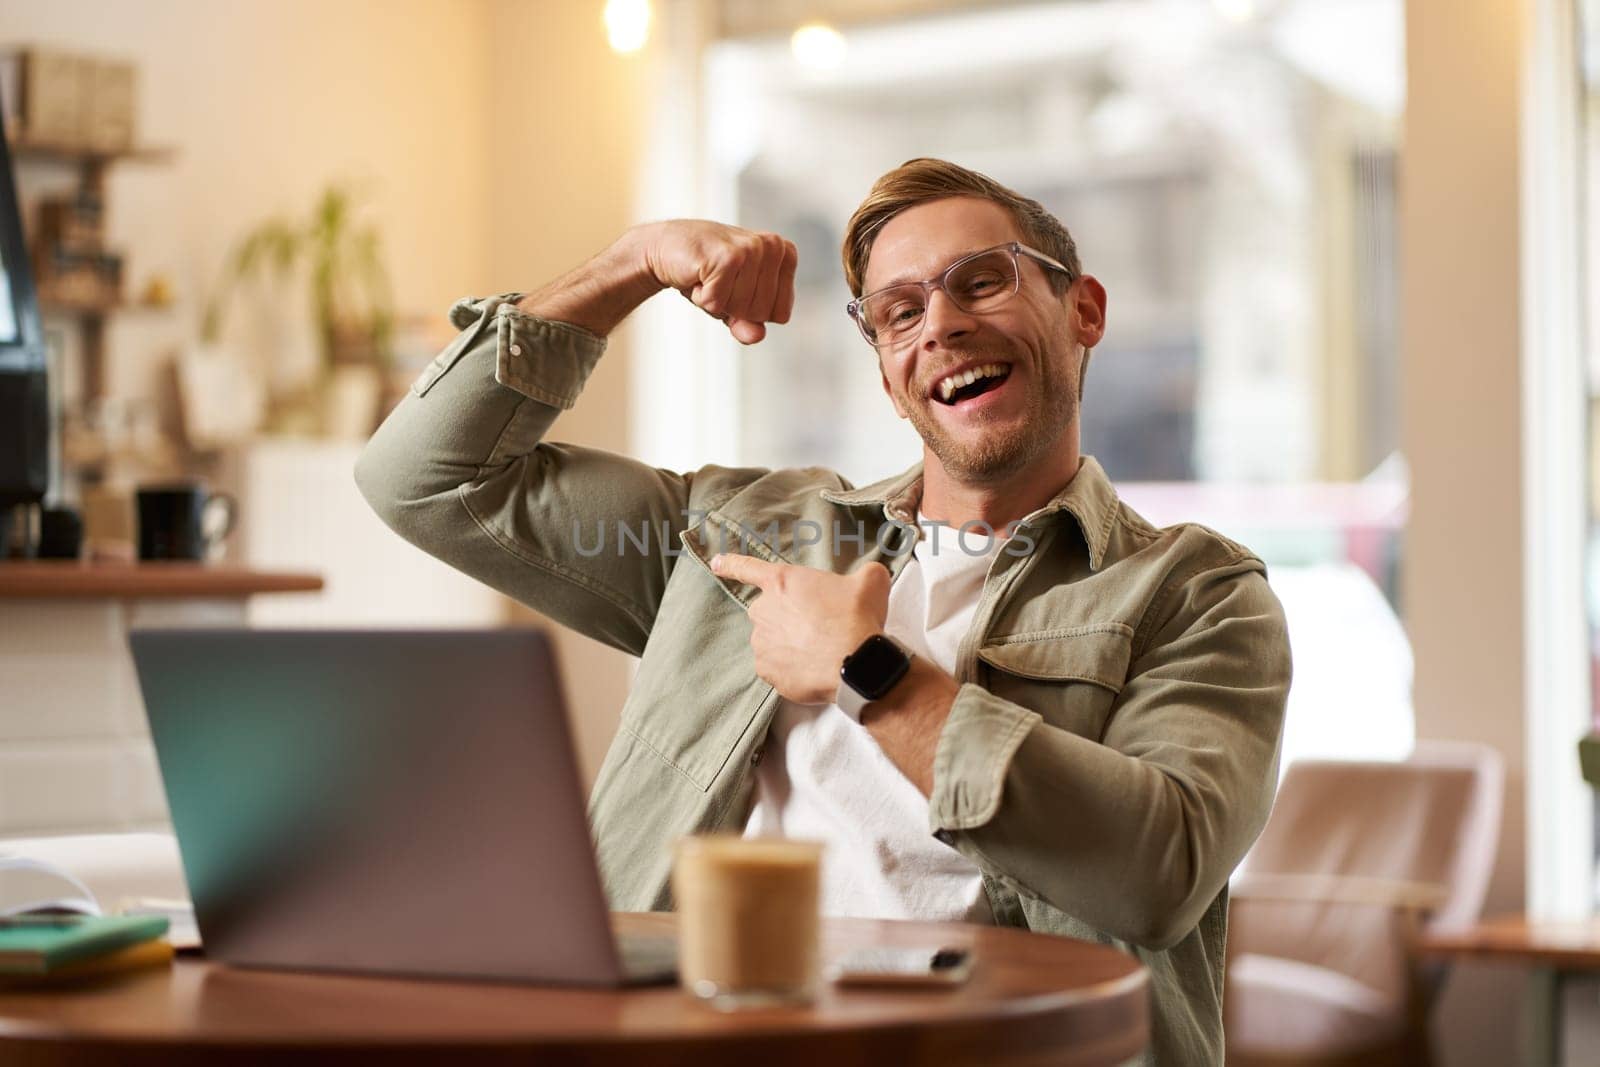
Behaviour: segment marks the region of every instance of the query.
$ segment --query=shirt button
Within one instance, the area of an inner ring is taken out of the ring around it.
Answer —
[[[762,759],[763,753],[763,747],[757,747],[750,760],[751,766],[759,765]]]
[[[512,343],[509,348],[510,355],[519,356],[523,353],[520,344]]]

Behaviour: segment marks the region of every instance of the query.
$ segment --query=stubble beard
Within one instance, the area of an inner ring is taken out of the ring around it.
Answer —
[[[1079,404],[1076,386],[1057,370],[1068,362],[1053,355],[1043,359],[1036,388],[1030,390],[1021,420],[999,425],[999,420],[981,412],[973,421],[981,431],[975,440],[958,440],[942,426],[927,405],[920,403],[906,403],[909,421],[946,471],[959,482],[970,484],[994,483],[1015,474],[1056,447],[1064,430],[1077,419]],[[985,423],[998,423],[990,429]]]

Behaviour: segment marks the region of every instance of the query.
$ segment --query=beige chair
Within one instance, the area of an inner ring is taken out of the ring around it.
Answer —
[[[1424,1065],[1430,1061],[1426,1022],[1444,976],[1443,967],[1418,961],[1408,952],[1411,939],[1421,930],[1439,930],[1470,923],[1480,914],[1494,860],[1503,794],[1503,767],[1498,754],[1482,745],[1429,741],[1404,762],[1300,761],[1287,770],[1268,824],[1232,882],[1225,1015],[1229,1064],[1238,1067],[1299,1064]]]

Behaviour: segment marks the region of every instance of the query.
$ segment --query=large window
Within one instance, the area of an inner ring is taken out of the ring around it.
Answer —
[[[1398,541],[1408,492],[1397,427],[1395,157],[1403,81],[1400,0],[1281,0],[1270,4],[1115,0],[1094,4],[977,5],[968,13],[846,29],[846,51],[829,66],[805,64],[784,35],[721,40],[706,50],[700,94],[705,104],[702,211],[791,237],[801,251],[795,322],[752,351],[678,357],[738,414],[722,445],[747,465],[830,465],[859,484],[905,468],[920,457],[920,442],[882,395],[873,353],[847,319],[839,250],[844,223],[876,176],[912,156],[944,156],[983,171],[1045,203],[1074,231],[1085,267],[1108,287],[1110,328],[1089,370],[1082,437],[1133,506],[1155,522],[1204,521],[1261,552],[1289,616],[1297,669],[1284,755],[1404,756],[1413,741],[1410,650],[1397,618]]]

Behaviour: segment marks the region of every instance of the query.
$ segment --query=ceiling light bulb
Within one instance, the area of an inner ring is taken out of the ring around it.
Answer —
[[[603,18],[610,46],[618,53],[631,53],[640,50],[647,41],[651,17],[650,0],[607,0],[603,13]]]
[[[843,63],[847,49],[845,37],[831,26],[821,23],[809,23],[798,28],[791,37],[791,50],[797,62],[805,69],[819,71],[838,69]]]

